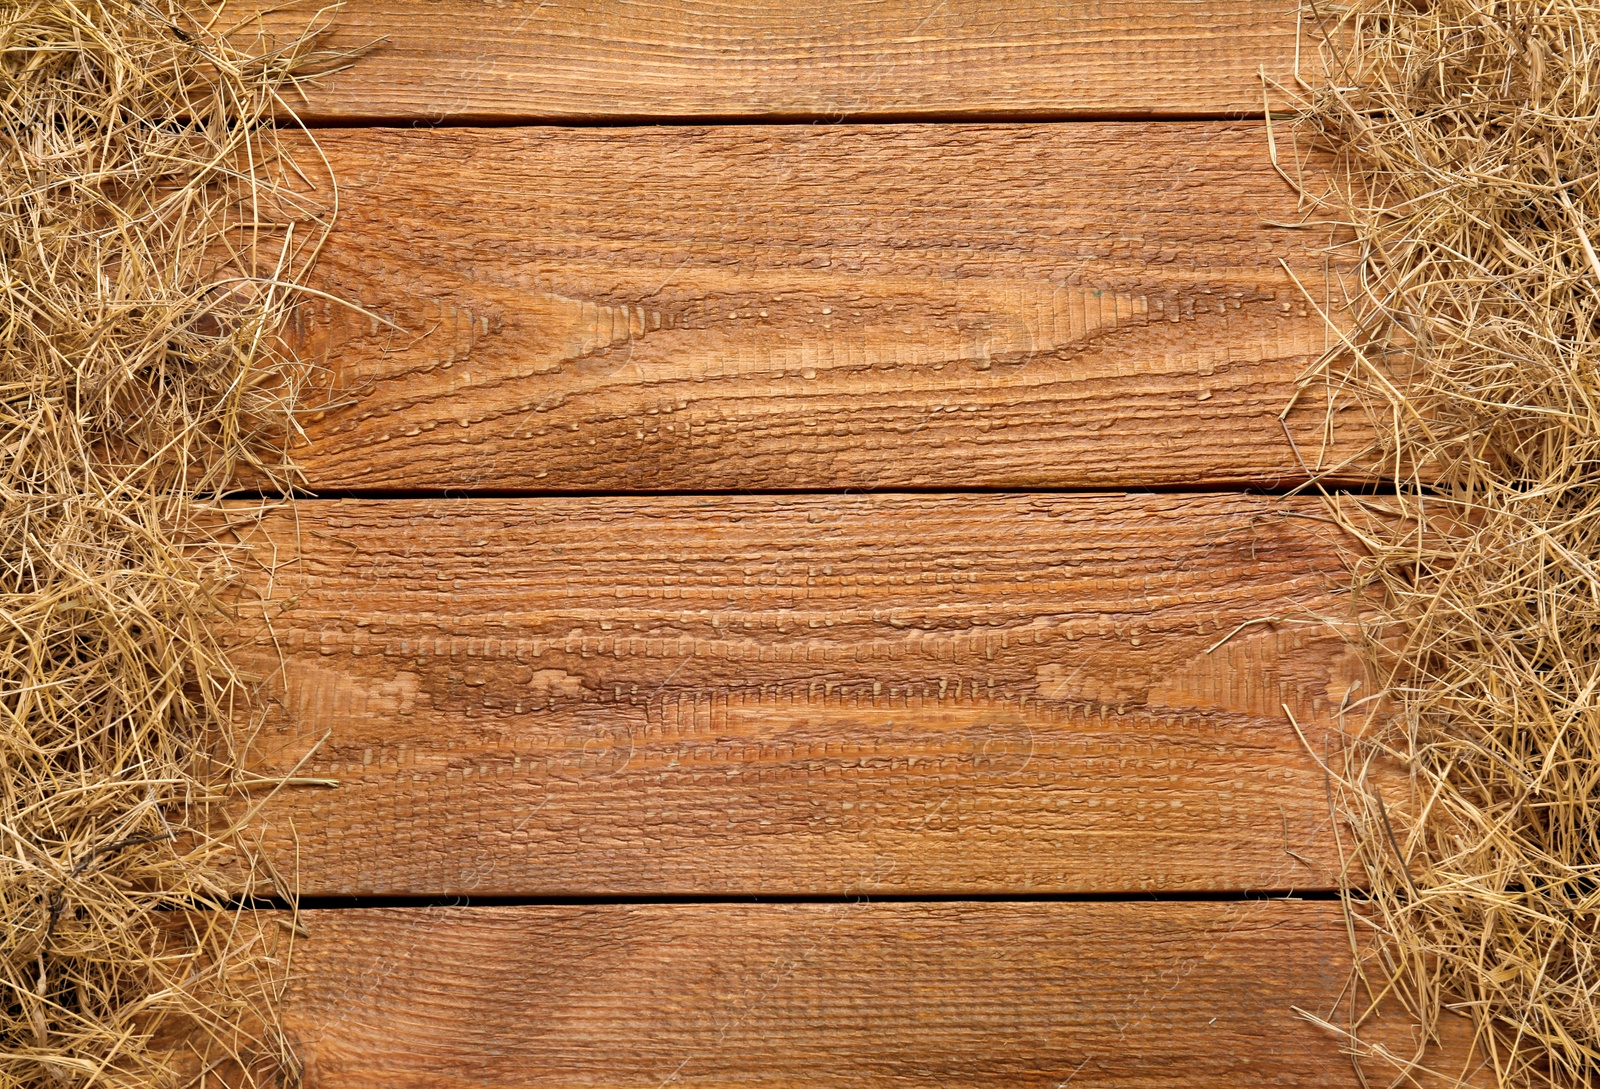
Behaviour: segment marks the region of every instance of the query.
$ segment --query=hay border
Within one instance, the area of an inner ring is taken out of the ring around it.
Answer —
[[[243,771],[253,721],[251,679],[236,673],[219,638],[237,561],[237,526],[251,514],[220,497],[245,477],[282,494],[298,480],[288,451],[299,435],[297,416],[317,375],[279,340],[329,228],[337,197],[324,163],[298,163],[279,131],[298,79],[314,66],[331,71],[341,59],[316,50],[327,12],[299,36],[270,43],[204,0],[11,0],[0,14],[0,452],[0,975],[0,1084],[18,1087],[283,1084],[299,1078],[275,1011],[289,966],[290,944],[254,908],[263,893],[294,905],[292,885],[262,861],[243,830],[266,784]]]
[[[1379,690],[1344,717],[1346,747],[1331,760],[1338,814],[1351,830],[1343,889],[1358,962],[1347,1015],[1337,1027],[1355,1057],[1405,1081],[1438,1074],[1464,1081],[1486,1065],[1500,1085],[1567,1089],[1600,1080],[1600,256],[1600,8],[1572,0],[1310,0],[1302,18],[1324,61],[1316,84],[1302,83],[1288,143],[1298,154],[1280,167],[1305,198],[1309,217],[1342,223],[1352,241],[1335,249],[1349,274],[1334,347],[1302,381],[1375,405],[1380,444],[1369,452],[1388,494],[1329,498],[1337,519],[1358,545],[1350,557],[1357,599],[1366,609],[1361,646]],[[1415,1055],[1394,1055],[1366,1039],[1383,1003],[1398,1000],[1425,1031]],[[1475,1052],[1459,1070],[1430,1072],[1442,1017],[1466,1017]],[[1410,769],[1410,796],[1384,800],[1368,773],[1377,762],[1395,760]],[[1331,175],[1312,171],[1314,151],[1334,156]]]

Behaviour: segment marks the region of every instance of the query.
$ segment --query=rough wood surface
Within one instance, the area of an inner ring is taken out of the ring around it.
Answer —
[[[340,780],[339,789],[287,789],[261,819],[280,871],[297,865],[302,893],[433,895],[987,893],[1330,887],[1333,853],[1323,777],[1284,715],[1287,704],[1317,747],[1360,674],[1329,621],[1348,619],[1333,532],[1316,501],[1237,496],[1100,495],[309,501],[272,516],[254,540],[257,556],[304,554],[256,584],[286,609],[240,655],[265,675],[283,654],[283,707],[261,735],[261,768]]]
[[[1256,113],[1282,95],[1264,88],[1261,74],[1283,84],[1291,79],[1295,55],[1296,5],[1278,0],[946,0],[827,0],[803,5],[781,0],[508,0],[446,3],[439,0],[345,0],[335,19],[334,47],[377,45],[350,70],[310,87],[297,112],[312,122],[367,120],[423,122],[607,122],[720,117],[822,120],[865,118],[1156,116]],[[319,5],[302,0],[264,23],[275,35],[302,26]],[[250,0],[227,9],[233,19],[281,4]],[[240,35],[248,36],[259,25],[247,20]]]
[[[301,454],[314,485],[328,489],[474,488],[598,491],[1277,484],[1346,458],[1372,434],[1359,410],[1338,411],[1339,450],[1322,449],[1323,398],[1310,396],[1290,422],[1298,453],[1279,420],[1299,376],[1330,338],[1281,262],[1320,297],[1326,231],[1281,228],[1297,219],[1292,192],[1270,168],[1265,130],[1243,123],[1055,126],[743,127],[709,129],[352,131],[321,134],[343,184],[341,224],[323,259],[321,289],[359,302],[404,332],[317,299],[298,331],[304,349],[329,361],[352,402],[311,424],[312,445]]]
[[[1064,1085],[1233,1089],[1245,1086],[1350,1087],[1360,1085],[1336,1038],[1298,1018],[1295,1007],[1340,1020],[1350,949],[1337,903],[1269,902],[1201,904],[895,904],[715,905],[396,909],[307,913],[311,937],[296,946],[297,984],[285,1003],[286,1024],[307,1065],[306,1089],[628,1086],[833,1086],[928,1085],[1053,1089]],[[1378,1035],[1410,1056],[1409,1026],[1395,1018]],[[1373,1063],[1371,1085],[1389,1084],[1388,1071]],[[1433,1056],[1434,1066],[1455,1072],[1460,1063]],[[1447,1014],[1445,1030],[1458,1045],[1457,1025]]]

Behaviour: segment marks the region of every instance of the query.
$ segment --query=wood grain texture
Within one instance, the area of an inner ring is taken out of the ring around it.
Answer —
[[[801,6],[781,0],[477,0],[344,0],[329,44],[338,47],[376,46],[349,70],[310,87],[296,111],[308,121],[585,122],[729,118],[839,121],[848,118],[1050,118],[1260,113],[1267,99],[1261,76],[1283,83],[1291,78],[1295,56],[1296,6],[1272,0],[1073,0],[1053,4],[1023,0],[826,0]],[[303,1],[285,11],[263,0],[229,7],[245,38],[263,27],[276,38],[302,27],[318,6]],[[247,17],[262,8],[275,12],[259,24]]]
[[[261,815],[267,844],[282,872],[298,866],[302,893],[449,895],[995,893],[1330,887],[1334,855],[1323,776],[1285,718],[1287,704],[1316,745],[1361,674],[1329,621],[1346,618],[1340,561],[1317,502],[1238,496],[780,497],[304,502],[269,518],[253,541],[257,556],[304,554],[257,584],[284,611],[238,653],[263,675],[283,656],[282,706],[261,735],[261,769],[339,779],[340,788],[285,790]]]
[[[314,422],[302,459],[314,486],[327,489],[534,489],[544,491],[647,491],[1278,484],[1346,458],[1372,437],[1364,411],[1336,409],[1338,449],[1321,447],[1326,404],[1312,396],[1290,420],[1298,453],[1279,419],[1299,376],[1330,340],[1282,262],[1320,296],[1326,235],[1272,225],[1297,219],[1293,194],[1269,166],[1265,130],[1247,124],[1074,126],[738,127],[720,129],[355,131],[321,135],[344,188],[342,222],[324,257],[318,286],[394,321],[404,333],[318,299],[303,315],[297,342],[333,368],[349,402]]]
[[[285,1002],[284,1019],[306,1065],[306,1089],[628,1086],[948,1086],[1056,1089],[1065,1084],[1132,1089],[1237,1089],[1242,1086],[1349,1087],[1360,1085],[1337,1040],[1297,1017],[1295,1007],[1336,1018],[1351,961],[1339,904],[1271,901],[1203,904],[878,904],[537,907],[308,912],[311,936],[296,948],[299,982]],[[1430,1057],[1437,1068],[1462,1070],[1458,1024],[1446,1015],[1450,1058]],[[1394,1018],[1376,1035],[1410,1056],[1409,1026]],[[1388,1072],[1372,1064],[1373,1085],[1389,1084]]]

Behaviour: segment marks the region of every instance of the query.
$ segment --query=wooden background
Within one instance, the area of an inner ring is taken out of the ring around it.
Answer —
[[[338,788],[285,788],[255,816],[269,859],[310,904],[284,1015],[312,1086],[1357,1086],[1339,1041],[1296,1013],[1347,1017],[1351,940],[1335,894],[1339,854],[1324,776],[1315,759],[1363,678],[1339,631],[1351,618],[1340,541],[1318,500],[1285,494],[1317,472],[1336,485],[1368,483],[1369,406],[1310,398],[1283,418],[1297,379],[1330,343],[1321,315],[1342,270],[1271,165],[1263,113],[1294,74],[1298,19],[1283,0],[817,0],[346,0],[333,44],[373,48],[296,106],[340,180],[339,219],[316,285],[369,311],[310,305],[294,333],[336,379],[301,456],[316,495],[270,515],[248,540],[262,564],[238,640],[275,700],[255,757],[263,774],[337,779]],[[261,4],[239,34],[283,34],[310,13]],[[1410,1053],[1410,1026],[1392,1017],[1385,1038]]]

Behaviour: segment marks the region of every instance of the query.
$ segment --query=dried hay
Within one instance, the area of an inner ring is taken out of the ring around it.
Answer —
[[[243,468],[268,481],[287,482],[296,403],[311,374],[274,340],[325,231],[270,122],[313,49],[314,35],[258,54],[230,42],[221,11],[172,0],[6,0],[0,7],[0,480],[0,979],[0,1086],[132,1086],[215,1083],[227,1068],[238,1085],[293,1077],[294,1065],[273,1025],[272,1000],[287,967],[241,904],[260,878],[238,827],[242,791],[240,686],[210,630],[230,569],[226,550],[194,547],[219,520],[217,494]]]
[[[1338,346],[1305,381],[1359,391],[1380,408],[1384,471],[1398,483],[1392,496],[1339,498],[1334,509],[1365,547],[1356,564],[1358,590],[1381,618],[1367,629],[1367,647],[1388,704],[1336,767],[1340,805],[1354,826],[1347,901],[1365,959],[1350,1032],[1358,1055],[1388,1055],[1362,1041],[1380,997],[1398,997],[1431,1032],[1444,1010],[1470,1017],[1478,1053],[1504,1085],[1574,1087],[1600,1083],[1600,486],[1600,8],[1571,0],[1353,0],[1308,11],[1306,22],[1324,36],[1327,77],[1306,90],[1296,144],[1333,151],[1338,164],[1329,187],[1311,194],[1315,214],[1348,223],[1359,259]],[[1397,757],[1411,770],[1411,797],[1384,801],[1370,784],[1373,762]],[[1423,1055],[1389,1056],[1415,1075]]]

